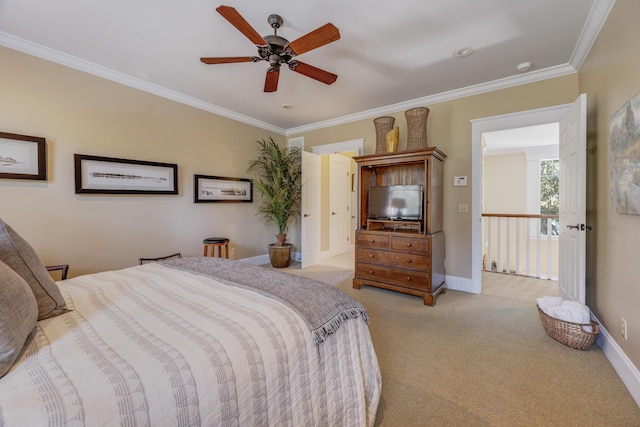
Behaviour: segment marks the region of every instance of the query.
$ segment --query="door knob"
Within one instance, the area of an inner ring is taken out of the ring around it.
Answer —
[[[331,212],[331,215],[335,215],[338,213],[336,212]]]
[[[310,214],[304,214],[303,217],[305,218],[310,216]]]

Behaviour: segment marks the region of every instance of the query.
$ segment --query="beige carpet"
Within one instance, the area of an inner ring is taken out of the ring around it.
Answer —
[[[298,264],[284,270],[334,284],[342,277],[336,286],[362,302],[370,317],[370,331],[383,376],[382,398],[376,421],[379,426],[640,426],[640,410],[604,355],[596,345],[587,351],[570,349],[549,337],[541,326],[536,309],[535,297],[557,294],[557,286],[552,282],[523,278],[514,281],[510,276],[488,273],[483,278],[484,292],[481,296],[451,290],[439,297],[434,307],[424,306],[421,298],[370,287],[355,290],[351,287],[353,256],[351,252],[302,271]]]

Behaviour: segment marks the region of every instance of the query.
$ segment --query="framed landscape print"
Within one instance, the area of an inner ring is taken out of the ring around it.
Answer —
[[[47,180],[46,142],[45,138],[22,135],[0,132],[0,179],[14,179]]]
[[[75,192],[89,194],[178,194],[177,164],[173,164],[95,156],[74,154],[75,176]]]
[[[610,190],[611,206],[616,213],[629,214],[640,215],[640,92],[632,98],[610,117]]]
[[[252,202],[253,196],[253,185],[251,179],[231,178],[214,176],[194,175],[194,203],[219,202]]]

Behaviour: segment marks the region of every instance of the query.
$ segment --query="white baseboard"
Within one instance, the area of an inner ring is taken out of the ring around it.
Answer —
[[[596,342],[603,352],[625,385],[638,406],[640,406],[640,373],[634,365],[612,337],[596,318],[592,315],[594,319],[599,325],[600,332],[598,335]]]
[[[631,361],[613,338],[597,319],[592,315],[594,319],[599,325],[600,332],[596,342],[618,375],[625,385],[638,406],[640,406],[640,372]],[[472,285],[471,279],[447,275],[446,280],[448,288],[453,290],[474,293]]]
[[[445,279],[448,289],[465,292],[472,293],[477,293],[473,291],[472,283],[471,279],[448,275],[446,275]]]
[[[261,265],[268,264],[270,263],[270,259],[268,254],[264,254],[258,256],[247,258],[240,259],[237,261],[239,261],[255,265]]]

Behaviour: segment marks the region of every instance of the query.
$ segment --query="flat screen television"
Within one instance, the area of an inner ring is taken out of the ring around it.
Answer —
[[[396,185],[394,186],[373,186],[369,188],[368,209],[368,219],[415,220],[423,220],[423,191],[421,185]]]

